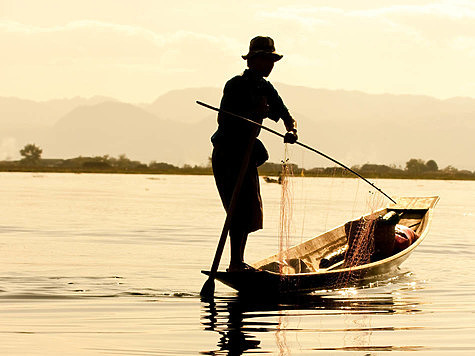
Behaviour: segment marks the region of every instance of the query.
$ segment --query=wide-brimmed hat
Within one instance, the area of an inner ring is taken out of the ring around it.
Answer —
[[[276,61],[280,60],[283,56],[283,55],[276,53],[273,39],[269,37],[263,36],[257,36],[250,41],[249,51],[248,54],[242,56],[243,59],[247,59],[253,57],[257,55],[269,55]]]

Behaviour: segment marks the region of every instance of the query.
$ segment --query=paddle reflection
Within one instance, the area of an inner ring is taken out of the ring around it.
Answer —
[[[311,294],[275,299],[239,296],[227,297],[218,297],[212,300],[202,300],[202,313],[201,322],[205,330],[219,333],[217,349],[200,352],[205,355],[240,355],[244,353],[273,353],[277,351],[279,355],[289,355],[293,349],[301,349],[298,339],[299,332],[305,332],[306,337],[313,334],[311,348],[317,349],[330,338],[338,339],[339,347],[345,348],[349,345],[364,348],[371,344],[370,336],[375,330],[394,331],[392,327],[376,328],[371,325],[371,317],[377,314],[418,313],[418,303],[413,300],[408,301],[392,294],[371,294],[348,290],[329,294]],[[344,326],[340,325],[342,315]],[[340,322],[335,326],[335,318]],[[288,333],[293,333],[290,339]],[[273,339],[272,345],[268,343]]]

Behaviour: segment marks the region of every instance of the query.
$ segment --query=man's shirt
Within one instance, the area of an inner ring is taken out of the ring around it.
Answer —
[[[246,69],[242,75],[235,76],[227,82],[224,89],[220,107],[223,110],[240,115],[261,124],[264,118],[267,117],[277,122],[281,118],[291,117],[289,112],[278,93],[271,83],[250,69]],[[237,150],[245,145],[254,129],[253,125],[243,120],[226,114],[220,113],[218,116],[218,128],[211,139],[214,145],[223,145],[228,146],[232,145]]]

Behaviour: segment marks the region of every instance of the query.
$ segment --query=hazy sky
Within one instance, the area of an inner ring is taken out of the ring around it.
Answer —
[[[406,93],[425,94],[442,98],[457,96],[475,96],[475,1],[458,0],[408,1],[373,0],[293,1],[268,0],[264,1],[157,0],[0,0],[0,96],[13,96],[41,100],[63,97],[105,95],[132,102],[149,102],[171,89],[207,86],[221,87],[228,78],[244,69],[245,63],[239,55],[246,53],[250,38],[259,34],[273,36],[278,51],[285,55],[276,66],[269,80],[291,84],[322,88],[359,90],[371,93]]]

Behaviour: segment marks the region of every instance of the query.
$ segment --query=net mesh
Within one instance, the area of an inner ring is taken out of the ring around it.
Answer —
[[[327,168],[331,176],[325,175],[317,184],[327,185],[326,189],[311,190],[310,194],[317,190],[320,195],[313,195],[312,205],[317,209],[317,214],[313,215],[311,223],[313,227],[311,233],[314,237],[316,226],[319,233],[334,227],[336,218],[340,219],[353,219],[369,212],[364,218],[354,220],[347,224],[348,245],[342,252],[338,269],[343,268],[347,269],[345,273],[340,273],[329,282],[332,288],[346,288],[357,284],[361,274],[356,267],[370,262],[375,250],[375,229],[377,216],[375,212],[385,204],[385,198],[375,190],[368,190],[359,179],[355,179],[344,169],[337,167]],[[288,155],[289,151],[286,145],[281,166],[281,174],[279,180],[281,184],[278,255],[279,271],[281,275],[281,288],[287,288],[287,282],[284,277],[288,274],[305,272],[306,267],[300,263],[296,263],[293,259],[289,259],[287,252],[291,245],[291,238],[293,226],[293,215],[300,216],[299,205],[294,213],[294,197],[300,204],[303,200],[299,195],[295,198],[293,192],[293,181],[302,181],[303,177],[294,177],[293,165],[289,163]],[[341,209],[339,204],[344,202],[348,208]],[[302,197],[307,198],[305,192],[301,192]],[[304,222],[302,222],[302,237],[303,231]],[[317,270],[320,266],[314,266]]]
[[[281,172],[279,180],[280,180],[281,186],[280,212],[279,229],[279,271],[282,276],[286,271],[286,260],[289,258],[286,252],[290,247],[292,222],[293,204],[293,199],[291,181],[289,178],[293,176],[293,170],[292,165],[288,164],[288,160],[286,157],[282,162]],[[284,156],[287,157],[287,149]]]
[[[372,214],[358,220],[347,223],[345,227],[346,233],[348,240],[348,248],[344,257],[342,268],[348,268],[348,271],[340,274],[335,283],[334,287],[339,288],[346,288],[356,283],[360,277],[360,271],[353,268],[365,264],[370,263],[371,257],[375,250],[375,244],[374,235],[377,215]]]

